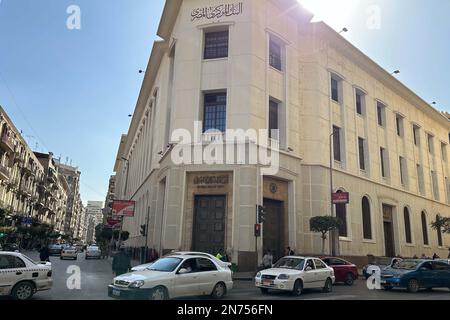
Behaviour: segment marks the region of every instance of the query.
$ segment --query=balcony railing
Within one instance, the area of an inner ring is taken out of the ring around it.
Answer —
[[[31,176],[35,176],[35,173],[33,168],[31,164],[26,164],[23,168],[24,173],[25,173]]]
[[[13,153],[14,151],[14,144],[13,139],[7,134],[5,133],[1,136],[0,141],[0,148],[5,151],[8,152]]]
[[[10,173],[7,167],[4,166],[0,164],[0,180],[7,181],[9,181],[10,177]]]

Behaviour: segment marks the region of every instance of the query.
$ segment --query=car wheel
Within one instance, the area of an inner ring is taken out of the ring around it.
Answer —
[[[417,293],[419,291],[420,285],[419,287],[419,283],[416,279],[413,279],[409,280],[407,288],[410,293]]]
[[[168,295],[167,290],[163,287],[156,287],[152,292],[150,298],[150,300],[168,300]]]
[[[352,273],[348,273],[346,276],[345,280],[345,284],[348,286],[352,286],[354,283],[354,275]]]
[[[223,298],[226,294],[226,286],[222,283],[218,283],[214,288],[212,293],[211,295],[213,299],[217,299],[218,300]]]
[[[262,294],[264,295],[268,295],[269,291],[269,289],[265,288],[260,288]]]
[[[27,282],[24,282],[17,284],[12,291],[12,295],[13,299],[18,300],[27,300],[31,299],[34,293],[34,287],[31,283]]]
[[[302,295],[303,291],[303,283],[299,280],[297,280],[294,285],[293,291],[292,294],[297,297]]]
[[[325,286],[323,289],[324,294],[325,293],[329,293],[332,292],[333,286],[332,280],[329,277],[326,281]]]

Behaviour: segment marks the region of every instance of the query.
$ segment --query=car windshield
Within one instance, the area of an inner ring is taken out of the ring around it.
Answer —
[[[396,269],[413,270],[417,269],[418,265],[422,262],[418,261],[410,260],[405,260],[400,262],[399,262],[394,265],[393,268]]]
[[[181,262],[183,260],[179,258],[164,258],[157,261],[153,264],[152,263],[151,267],[148,269],[152,271],[167,272],[173,272]]]
[[[283,258],[277,262],[274,266],[274,268],[291,269],[303,270],[305,260],[300,258]]]

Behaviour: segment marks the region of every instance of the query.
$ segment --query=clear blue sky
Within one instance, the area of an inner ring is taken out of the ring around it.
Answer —
[[[37,141],[39,151],[51,151],[64,162],[67,156],[82,170],[82,182],[81,191],[83,200],[105,200],[109,175],[112,171],[120,136],[127,131],[130,120],[127,116],[134,110],[142,79],[138,71],[146,66],[164,3],[159,0],[0,0],[0,102],[34,149]],[[401,69],[399,79],[427,101],[437,101],[439,109],[450,111],[450,44],[448,40],[450,33],[450,0],[361,0],[349,10],[338,15],[325,12],[322,17],[336,29],[347,27],[350,31],[343,35],[387,70]],[[381,30],[370,30],[366,27],[367,15],[366,11],[369,4],[377,4],[381,9]],[[81,9],[81,30],[70,30],[66,29],[67,7],[76,3]]]

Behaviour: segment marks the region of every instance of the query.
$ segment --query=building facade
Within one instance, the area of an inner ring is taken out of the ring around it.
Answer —
[[[127,246],[140,247],[146,244],[162,253],[174,250],[192,250],[227,253],[241,270],[252,270],[268,249],[280,258],[288,245],[302,255],[321,253],[321,238],[309,230],[309,221],[313,216],[336,215],[344,222],[339,232],[339,253],[344,256],[363,257],[370,254],[380,256],[446,255],[450,237],[430,228],[437,215],[450,216],[449,120],[325,24],[311,22],[312,16],[293,0],[249,0],[237,1],[195,0],[173,0],[166,2],[158,33],[163,40],[155,42],[129,130],[121,139],[114,169],[116,173],[116,200],[136,200],[136,216],[124,219],[124,229],[131,233]],[[244,148],[245,159],[222,162],[215,148],[229,129],[240,129],[250,134],[236,143]],[[246,162],[255,151],[268,150],[279,157],[276,171],[267,170],[268,164]],[[255,238],[256,205],[264,205],[267,213],[260,238]],[[349,203],[331,206],[331,189],[336,193],[350,193]],[[257,140],[247,130],[269,130],[268,139]],[[193,142],[178,138],[181,129],[197,138]],[[142,224],[149,225],[147,239],[139,233]],[[179,152],[180,145],[192,148],[193,152]],[[202,153],[211,156],[197,158]]]
[[[88,201],[87,205],[85,208],[85,217],[86,239],[86,243],[95,243],[95,227],[103,222],[103,212],[102,214],[103,202],[101,201]]]

